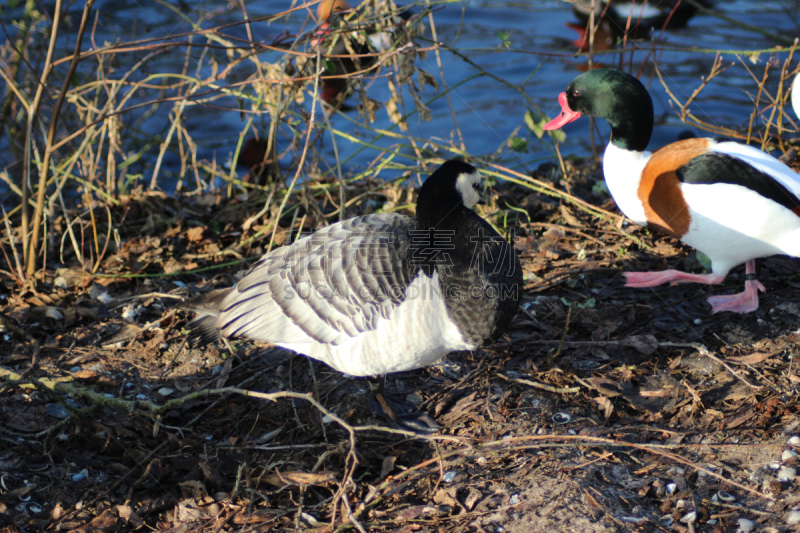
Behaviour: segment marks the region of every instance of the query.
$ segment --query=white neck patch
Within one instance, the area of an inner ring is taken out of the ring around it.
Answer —
[[[481,190],[481,176],[477,170],[470,174],[464,173],[460,174],[456,181],[456,187],[460,194],[464,205],[468,208],[474,207],[481,199],[480,188]]]
[[[610,142],[605,150],[603,163],[604,175],[609,191],[622,212],[636,223],[643,226],[647,224],[644,208],[638,195],[638,191],[642,173],[651,155],[651,152],[640,152],[619,148]]]

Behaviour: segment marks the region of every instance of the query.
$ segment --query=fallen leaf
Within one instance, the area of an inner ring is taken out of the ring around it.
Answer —
[[[106,509],[103,513],[95,518],[87,524],[73,531],[76,533],[91,533],[107,531],[118,528],[117,526],[119,519],[110,509]]]
[[[268,474],[260,478],[264,481],[278,487],[283,487],[289,485],[312,485],[325,486],[335,482],[336,477],[334,473],[325,471],[318,473],[311,473],[299,471],[288,471],[280,472],[276,470],[275,474]]]
[[[633,474],[638,475],[640,475],[648,473],[654,470],[660,466],[661,466],[661,463],[654,462],[649,464],[644,467],[633,472]]]
[[[46,316],[53,319],[57,320],[61,320],[65,317],[64,316],[57,308],[53,307],[47,307]]]
[[[725,423],[725,429],[732,429],[737,427],[743,424],[748,421],[753,417],[755,413],[753,409],[749,409],[747,412],[735,418],[729,422]]]
[[[194,242],[200,241],[203,238],[206,228],[202,226],[197,226],[190,229],[186,231],[186,235],[189,241]]]
[[[395,462],[397,458],[396,456],[386,456],[383,460],[381,470],[380,479],[384,479],[394,470]]]
[[[766,360],[776,354],[773,353],[757,352],[746,356],[736,357],[728,357],[725,359],[726,361],[737,362],[748,364],[755,364]]]
[[[621,395],[620,388],[621,388],[618,382],[611,379],[600,376],[594,376],[585,380],[591,387],[608,398],[615,397]]]
[[[584,225],[578,218],[574,216],[572,212],[567,206],[562,204],[560,207],[560,213],[563,218],[568,225],[575,227],[580,227]]]
[[[662,389],[656,390],[647,390],[639,392],[640,396],[645,397],[672,397],[676,395],[677,390],[671,387],[667,387]]]
[[[143,520],[139,516],[130,506],[126,505],[118,505],[117,508],[119,517],[128,522],[132,524],[137,528],[143,526],[144,524]]]
[[[181,493],[184,498],[202,498],[208,495],[208,492],[204,483],[197,480],[191,480],[179,483]]]
[[[642,334],[640,335],[634,335],[627,337],[621,341],[622,345],[631,347],[643,354],[648,355],[654,353],[659,346],[659,344],[655,336],[647,334]]]
[[[603,411],[605,419],[608,419],[613,412],[614,408],[613,404],[608,397],[597,397],[593,399]]]

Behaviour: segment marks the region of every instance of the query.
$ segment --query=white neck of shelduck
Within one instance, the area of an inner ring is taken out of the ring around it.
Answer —
[[[609,142],[605,151],[603,163],[604,175],[609,191],[620,209],[626,216],[638,224],[644,226],[647,222],[643,205],[638,195],[638,191],[642,173],[651,155],[651,152],[641,152],[622,149]]]

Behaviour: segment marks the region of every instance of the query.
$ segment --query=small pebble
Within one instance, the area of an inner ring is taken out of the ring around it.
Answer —
[[[223,367],[221,366],[223,365],[217,365],[213,368],[212,372],[212,376],[214,377],[218,376],[221,372]]]
[[[764,467],[760,467],[753,472],[749,477],[750,481],[760,484],[770,479],[772,474]]]
[[[515,505],[519,503],[520,503],[520,498],[518,494],[513,494],[510,498],[508,504],[509,505]]]
[[[162,387],[164,388],[160,388],[157,392],[162,396],[166,396],[164,397],[171,395],[174,391],[175,390],[167,387]]]
[[[781,459],[784,461],[788,461],[798,456],[798,453],[794,450],[784,450]]]
[[[659,520],[660,522],[668,527],[675,521],[671,515],[663,515]]]
[[[411,393],[406,396],[406,401],[410,402],[413,405],[417,405],[421,404],[424,400],[424,399],[420,393],[415,391],[415,392]]]
[[[800,446],[800,436],[795,435],[795,436],[790,437],[788,440],[788,444],[794,446]]]
[[[676,493],[677,489],[677,485],[674,483],[668,483],[666,487],[667,494],[671,496],[672,495]]]
[[[115,398],[115,395],[110,393],[104,393],[104,396],[111,399]]]
[[[748,519],[744,518],[740,518],[737,522],[738,522],[738,526],[737,533],[748,533],[752,531],[754,527],[754,522]]]
[[[97,363],[89,367],[88,370],[92,371],[97,372],[103,371],[104,367],[105,366],[101,363]]]
[[[696,520],[697,516],[697,515],[696,511],[692,511],[684,515],[680,520],[681,522],[686,523],[692,523]]]
[[[69,369],[70,374],[71,373],[76,373],[81,371],[82,369],[83,368],[79,366],[75,366]]]
[[[131,303],[123,307],[122,318],[128,322],[133,323],[141,307],[133,303]]]
[[[313,515],[303,512],[305,513],[301,513],[302,518],[305,520],[310,524],[316,527],[324,525],[317,521],[317,520]]]
[[[88,478],[88,469],[84,469],[80,472],[76,473],[72,475],[72,482],[74,483],[78,483],[83,481]]]
[[[796,510],[791,510],[786,513],[785,517],[787,525],[795,525],[800,524],[800,511]]]
[[[777,472],[777,477],[778,481],[785,482],[791,481],[796,478],[797,473],[796,468],[788,466],[784,466]]]
[[[693,321],[695,325],[699,325],[702,324],[702,320],[699,318],[695,318]]]
[[[69,413],[65,407],[59,403],[50,403],[45,406],[46,413],[50,416],[60,419],[64,419],[68,417]]]
[[[456,480],[455,479],[457,474],[453,471],[449,471],[444,474],[443,478],[443,482],[447,483],[451,483]]]
[[[140,393],[136,395],[136,399],[139,400],[146,400],[147,398],[148,397],[144,394]]]
[[[778,470],[781,468],[781,464],[779,462],[775,461],[769,464],[769,468],[773,470]]]

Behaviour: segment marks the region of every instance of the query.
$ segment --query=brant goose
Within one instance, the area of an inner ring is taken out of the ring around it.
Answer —
[[[355,376],[369,376],[415,369],[436,363],[449,352],[475,349],[503,332],[518,310],[523,272],[512,245],[470,208],[481,201],[481,177],[474,166],[454,159],[441,165],[420,188],[415,218],[399,214],[371,214],[336,223],[264,255],[234,287],[212,291],[180,306],[199,314],[189,325],[192,346],[203,345],[220,338],[243,337],[272,343],[323,362],[341,372]]]

